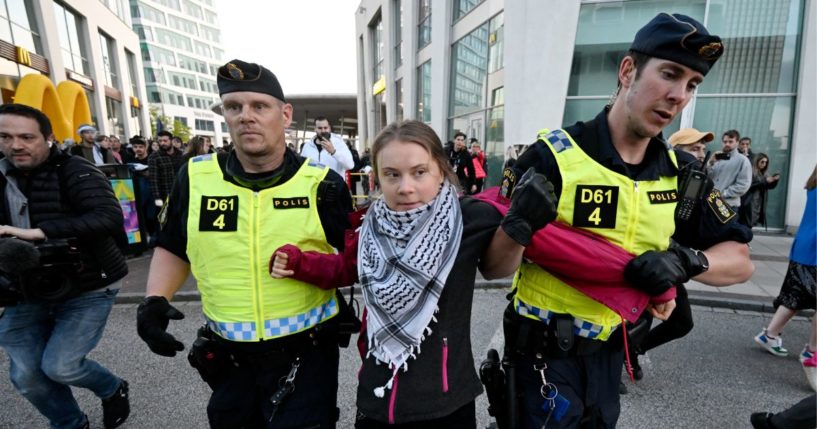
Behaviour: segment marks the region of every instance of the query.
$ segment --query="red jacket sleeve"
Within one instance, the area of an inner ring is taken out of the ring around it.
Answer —
[[[322,289],[332,289],[351,285],[357,282],[357,249],[358,233],[347,229],[345,239],[345,251],[338,254],[329,254],[312,251],[303,252],[295,246],[288,244],[281,247],[274,252],[270,262],[270,272],[275,253],[282,252],[288,254],[287,270],[293,270],[294,274],[291,278],[314,285]]]

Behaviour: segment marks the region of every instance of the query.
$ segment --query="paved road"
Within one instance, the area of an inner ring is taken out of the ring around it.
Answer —
[[[621,428],[746,428],[750,412],[758,410],[780,410],[806,396],[810,391],[796,357],[776,358],[758,349],[750,339],[766,322],[768,315],[700,307],[695,309],[696,328],[688,337],[659,349],[649,355],[649,362],[644,363],[646,375],[622,400]],[[182,429],[207,427],[204,411],[209,390],[182,356],[170,359],[151,354],[135,333],[135,304],[116,305],[103,340],[92,356],[131,382],[133,414],[123,428],[167,428]],[[501,333],[498,323],[505,304],[503,291],[477,290],[475,299],[472,336],[475,356],[480,361],[489,345],[501,345]],[[4,354],[0,354],[0,399],[0,428],[46,428],[46,421],[14,391],[7,377],[7,362]],[[354,377],[359,361],[354,350],[345,349],[341,359],[341,390],[339,394],[342,418],[338,428],[351,428],[354,409]],[[200,320],[200,305],[196,302],[178,303],[178,307],[189,317],[171,325],[171,332],[190,343]],[[808,334],[809,323],[799,316],[787,327],[785,338],[790,349],[798,351]],[[86,390],[76,390],[78,401],[90,416],[93,427],[102,427],[100,402]],[[477,402],[479,425],[483,429],[488,421],[483,395]]]

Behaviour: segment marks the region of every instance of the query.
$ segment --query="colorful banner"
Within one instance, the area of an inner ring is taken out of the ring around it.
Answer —
[[[132,179],[110,179],[111,184],[122,209],[124,217],[124,223],[125,231],[128,237],[128,244],[142,243],[135,193]]]

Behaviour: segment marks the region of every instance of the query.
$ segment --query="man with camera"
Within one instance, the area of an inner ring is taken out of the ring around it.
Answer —
[[[50,120],[39,110],[19,104],[5,104],[0,107],[0,147],[4,156],[0,164],[0,305],[7,306],[0,320],[0,345],[9,356],[11,381],[17,390],[48,419],[52,428],[89,428],[89,422],[74,398],[70,386],[87,388],[103,401],[104,428],[114,428],[122,424],[129,415],[128,384],[98,363],[86,357],[100,340],[115,298],[128,269],[117,243],[124,239],[123,216],[120,205],[106,177],[83,157],[65,154],[47,141],[53,137]]]
[[[137,313],[137,332],[155,354],[172,357],[185,346],[166,331],[170,321],[184,317],[169,301],[191,272],[196,279],[206,322],[187,357],[213,391],[206,410],[211,428],[334,428],[338,417],[337,398],[340,333],[344,332],[345,301],[334,292],[292,279],[275,279],[269,276],[270,259],[277,248],[288,243],[325,253],[343,249],[351,198],[342,178],[325,166],[304,159],[286,147],[285,130],[291,123],[292,110],[274,73],[261,66],[234,59],[218,69],[217,83],[235,149],[228,153],[199,155],[183,166],[160,218],[161,229],[149,272],[146,296]]]
[[[339,174],[345,179],[345,175],[346,171],[354,168],[354,161],[351,153],[339,135],[332,133],[331,125],[326,117],[319,116],[315,120],[315,136],[304,144],[301,150],[301,156],[308,158],[328,167]]]

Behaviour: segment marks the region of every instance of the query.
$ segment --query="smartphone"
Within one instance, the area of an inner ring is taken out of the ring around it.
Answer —
[[[714,158],[717,160],[722,160],[729,159],[729,155],[728,153],[720,152],[714,154]]]

